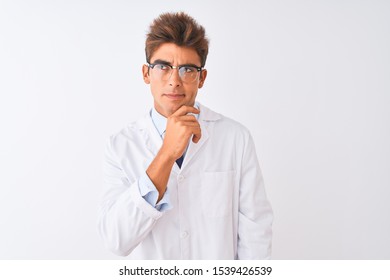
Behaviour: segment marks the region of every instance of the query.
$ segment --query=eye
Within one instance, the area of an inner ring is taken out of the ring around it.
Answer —
[[[162,64],[157,64],[154,66],[158,69],[156,70],[168,70],[170,67],[168,65]]]
[[[189,73],[196,72],[196,69],[193,67],[187,66],[183,66],[184,70],[185,73]]]

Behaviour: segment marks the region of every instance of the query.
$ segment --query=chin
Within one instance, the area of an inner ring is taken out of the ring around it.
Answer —
[[[166,102],[158,104],[161,105],[155,109],[159,110],[158,111],[167,117],[174,113],[175,112],[181,107],[184,105],[189,106],[193,106],[195,102],[193,101],[183,101],[179,102]]]
[[[165,109],[175,111],[181,107],[181,106],[186,105],[186,102],[180,101],[182,102],[170,102],[166,104],[165,105]]]
[[[176,105],[169,106],[166,111],[170,113],[168,114],[173,114],[175,112],[183,105],[185,104],[178,104]]]

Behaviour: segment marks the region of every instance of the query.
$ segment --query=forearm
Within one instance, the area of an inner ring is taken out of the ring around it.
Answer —
[[[175,163],[175,159],[167,154],[162,147],[158,153],[155,158],[151,163],[146,171],[147,174],[155,186],[159,193],[157,203],[161,200],[164,195],[171,171],[174,163]]]

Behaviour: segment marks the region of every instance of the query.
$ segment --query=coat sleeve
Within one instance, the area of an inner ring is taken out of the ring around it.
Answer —
[[[139,191],[139,177],[131,182],[124,172],[113,147],[113,137],[111,137],[106,147],[103,167],[104,173],[104,183],[105,189],[101,205],[100,204],[99,215],[98,228],[105,245],[109,250],[118,255],[125,256],[129,255],[136,246],[147,236],[163,213],[157,210],[148,203],[141,195]]]
[[[262,174],[260,168],[256,154],[255,147],[252,138],[248,131],[246,137],[242,161],[240,179],[238,225],[238,259],[271,259],[271,253],[272,229],[273,214],[270,204],[266,196]]]

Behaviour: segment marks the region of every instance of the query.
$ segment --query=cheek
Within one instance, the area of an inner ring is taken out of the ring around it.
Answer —
[[[196,97],[198,89],[198,85],[196,84],[194,85],[190,85],[185,87],[185,91],[189,98],[190,97],[192,99]]]
[[[153,80],[153,81],[150,82],[150,88],[152,92],[153,95],[159,94],[162,88],[161,82],[158,82]]]

